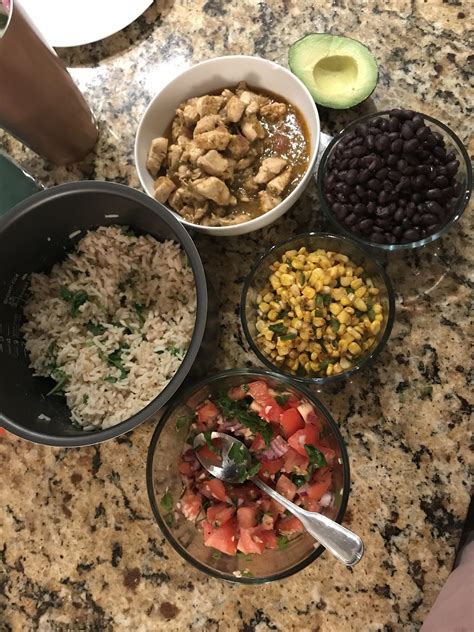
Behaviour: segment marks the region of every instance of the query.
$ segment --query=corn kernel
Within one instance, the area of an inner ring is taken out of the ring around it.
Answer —
[[[359,332],[355,330],[352,326],[348,327],[347,328],[347,332],[356,340],[360,340],[361,338],[361,336]]]
[[[351,366],[351,364],[347,358],[341,358],[340,363],[341,368],[344,370],[346,370],[350,368]]]
[[[289,274],[285,273],[286,274],[282,274],[280,278],[281,284],[288,287],[292,285],[293,283],[293,276]]]
[[[334,315],[336,316],[341,313],[342,309],[343,309],[341,305],[337,303],[331,303],[329,307],[330,312]]]
[[[329,376],[333,374],[334,369],[333,364],[330,363],[327,367],[326,372],[327,375]]]
[[[304,265],[301,261],[297,259],[293,259],[291,263],[293,269],[298,270],[302,270],[304,266]]]
[[[268,320],[275,321],[276,321],[278,314],[278,312],[274,309],[270,309],[267,314],[266,316]]]
[[[347,311],[343,310],[337,316],[337,320],[342,324],[346,325],[350,322],[351,318],[350,314]]]
[[[303,290],[302,292],[304,296],[308,299],[313,299],[316,293],[315,289],[314,288],[310,286],[306,286]]]
[[[301,364],[303,365],[309,362],[309,356],[305,353],[303,353],[299,355],[298,359],[300,363]]]
[[[362,298],[366,293],[366,289],[363,285],[362,287],[358,288],[354,293],[357,298]]]
[[[359,288],[363,285],[363,283],[362,279],[358,278],[354,279],[353,279],[350,284],[351,288],[355,290]]]
[[[269,304],[265,302],[261,302],[259,305],[259,310],[263,313],[265,314],[266,313],[270,310],[270,308]]]
[[[275,288],[275,290],[280,287],[281,287],[281,283],[277,276],[275,275],[271,275],[270,278],[270,282],[274,290]]]
[[[360,311],[364,312],[367,311],[367,306],[364,300],[360,298],[356,298],[354,301],[354,307]]]
[[[373,335],[377,335],[379,332],[381,328],[381,324],[380,321],[376,320],[374,320],[370,325],[370,330]]]
[[[303,313],[301,308],[300,305],[296,305],[294,309],[296,316],[298,319],[302,319],[303,317]]]
[[[355,342],[353,342],[349,344],[348,349],[351,354],[356,355],[360,354],[362,351],[362,350],[359,344]]]
[[[382,312],[382,307],[379,303],[375,303],[373,307],[373,310],[375,314],[381,314]]]

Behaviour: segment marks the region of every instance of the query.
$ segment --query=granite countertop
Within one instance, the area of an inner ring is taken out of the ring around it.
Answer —
[[[353,572],[344,568],[326,553],[306,570],[284,581],[259,587],[229,585],[204,576],[183,561],[164,540],[152,516],[146,494],[145,461],[154,425],[152,420],[130,434],[100,446],[70,450],[32,445],[7,434],[0,441],[2,523],[0,541],[0,630],[159,630],[246,631],[417,631],[450,572],[469,501],[469,400],[472,371],[468,357],[473,239],[472,214],[467,213],[446,238],[422,252],[392,257],[388,267],[397,291],[397,319],[391,340],[374,367],[338,389],[319,393],[340,424],[351,458],[352,488],[346,520],[363,538],[368,552]],[[112,180],[139,187],[133,161],[133,143],[136,126],[152,94],[181,68],[212,56],[243,53],[264,56],[286,65],[287,46],[307,32],[331,31],[359,38],[371,48],[380,62],[379,84],[371,99],[348,113],[321,110],[323,131],[330,133],[350,119],[372,110],[402,105],[429,113],[449,124],[467,145],[469,138],[468,64],[472,61],[468,39],[467,3],[457,0],[398,0],[389,11],[386,3],[373,0],[306,3],[297,1],[157,0],[139,20],[120,33],[98,44],[59,51],[100,120],[100,138],[95,153],[79,164],[65,168],[49,165],[2,132],[0,144],[46,186],[86,178]],[[243,339],[236,312],[243,278],[256,254],[275,241],[300,229],[324,227],[313,183],[295,207],[270,229],[248,236],[217,241],[201,236],[195,239],[222,300],[218,369],[256,364]]]

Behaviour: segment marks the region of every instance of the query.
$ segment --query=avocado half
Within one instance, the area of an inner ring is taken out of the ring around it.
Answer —
[[[314,33],[306,36],[296,42],[290,47],[288,56],[290,69],[306,86],[313,97],[316,103],[333,109],[344,109],[352,107],[363,101],[372,93],[376,86],[378,78],[378,67],[374,56],[368,48],[356,40],[346,37],[320,33]]]

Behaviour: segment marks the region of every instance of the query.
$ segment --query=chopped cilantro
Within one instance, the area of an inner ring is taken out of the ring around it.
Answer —
[[[96,324],[91,321],[89,321],[86,325],[87,330],[95,336],[101,335],[105,333],[106,329],[103,325],[99,324]]]
[[[247,384],[243,384],[241,387],[244,392],[247,393],[249,392],[249,385]]]
[[[291,479],[294,484],[299,488],[300,487],[305,483],[307,482],[307,477],[304,475],[300,475],[295,473],[291,475]]]
[[[370,307],[367,313],[370,321],[373,322],[375,319],[375,313],[373,307]]]
[[[279,320],[283,320],[284,318],[288,316],[289,312],[286,310],[281,310],[277,316],[278,321]]]
[[[319,449],[314,446],[309,444],[305,444],[304,447],[307,453],[309,458],[310,466],[323,467],[327,465],[326,460],[323,453]]]
[[[278,538],[278,545],[279,549],[284,550],[288,547],[289,543],[289,541],[287,537],[283,535],[280,535]]]
[[[89,400],[89,395],[87,394],[83,394],[82,400],[84,404],[87,404]]]
[[[323,295],[319,294],[316,295],[315,303],[318,308],[323,308],[324,306],[324,302]]]
[[[303,272],[300,272],[299,276],[299,280],[301,285],[305,285],[304,284],[306,280],[305,276]]]
[[[52,342],[48,347],[45,358],[45,368],[51,372],[57,368],[57,361],[58,347],[56,343]]]
[[[213,453],[219,454],[219,450],[213,445],[211,437],[213,431],[209,430],[204,432],[203,431],[203,435],[207,446]]]
[[[323,299],[323,303],[327,308],[331,302],[331,295],[329,294],[324,294],[322,295]]]
[[[105,377],[104,380],[105,381],[112,383],[116,383],[118,380],[118,378],[114,376],[108,375],[110,376]]]
[[[237,464],[242,464],[246,462],[246,451],[245,446],[240,443],[236,441],[232,445],[228,453],[228,457]]]
[[[76,292],[72,292],[64,286],[60,286],[60,293],[63,299],[71,304],[70,311],[71,315],[73,318],[77,316],[79,311],[79,307],[83,304],[89,299],[88,294],[84,290],[80,290]]]
[[[143,311],[145,307],[143,304],[137,302],[135,303],[134,304],[134,308],[137,314],[138,319],[141,326],[144,324],[145,320],[143,316]]]
[[[242,576],[245,577],[249,578],[253,578],[254,576],[248,569],[244,569],[246,570],[242,571]]]
[[[298,334],[294,333],[289,333],[287,334],[279,337],[283,341],[292,340],[296,338]]]
[[[269,329],[273,332],[277,334],[277,336],[281,336],[287,334],[288,330],[288,328],[282,323],[276,323],[274,324],[269,326]]]
[[[51,377],[56,381],[56,385],[47,393],[47,396],[63,393],[65,385],[66,385],[70,378],[70,377],[66,372],[59,368],[55,368],[51,373]]]
[[[136,232],[135,234],[134,230],[127,226],[122,226],[121,229],[122,234],[126,236],[132,237],[136,237]]]
[[[259,432],[262,436],[266,444],[269,445],[273,435],[271,424],[264,421],[255,413],[249,410],[247,400],[242,400],[234,401],[226,395],[222,395],[217,398],[216,402],[221,409],[225,417],[229,419],[237,419],[240,423],[248,428],[255,434]]]
[[[181,349],[178,347],[174,345],[172,345],[166,348],[174,357],[180,357],[182,354],[183,353]]]
[[[221,558],[222,554],[220,551],[216,550],[212,553],[211,557],[212,559],[217,560]]]
[[[333,318],[332,318],[330,322],[331,327],[334,332],[337,333],[340,327],[340,323],[337,319]]]
[[[172,511],[173,507],[173,500],[172,495],[170,491],[167,491],[162,497],[160,501],[160,508],[163,512],[164,513],[169,513]]]
[[[290,397],[290,395],[288,394],[277,394],[275,397],[276,402],[281,406],[284,406],[287,402]]]
[[[122,359],[122,355],[125,350],[129,349],[129,345],[126,343],[122,343],[115,351],[106,356],[106,361],[109,366],[112,366],[120,370],[120,380],[125,379],[127,376],[129,371],[124,367]]]
[[[243,559],[246,561],[252,561],[253,558],[251,554],[246,554],[240,551],[237,551],[237,555],[238,557]]]

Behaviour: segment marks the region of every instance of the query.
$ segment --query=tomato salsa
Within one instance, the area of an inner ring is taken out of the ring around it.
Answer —
[[[204,544],[222,553],[233,556],[239,554],[262,554],[265,549],[286,548],[289,540],[304,529],[301,522],[265,494],[250,480],[252,476],[258,476],[291,501],[311,511],[318,511],[332,502],[332,470],[337,456],[323,435],[321,420],[314,408],[308,401],[289,392],[273,390],[263,379],[236,386],[216,397],[203,401],[196,407],[185,449],[181,456],[179,467],[185,491],[174,508],[202,529]],[[197,449],[210,459],[219,459],[218,440],[210,438],[213,431],[227,433],[244,442],[252,454],[253,464],[240,484],[227,484],[213,477],[199,464],[193,444],[194,438],[200,432],[205,432],[206,444]]]

